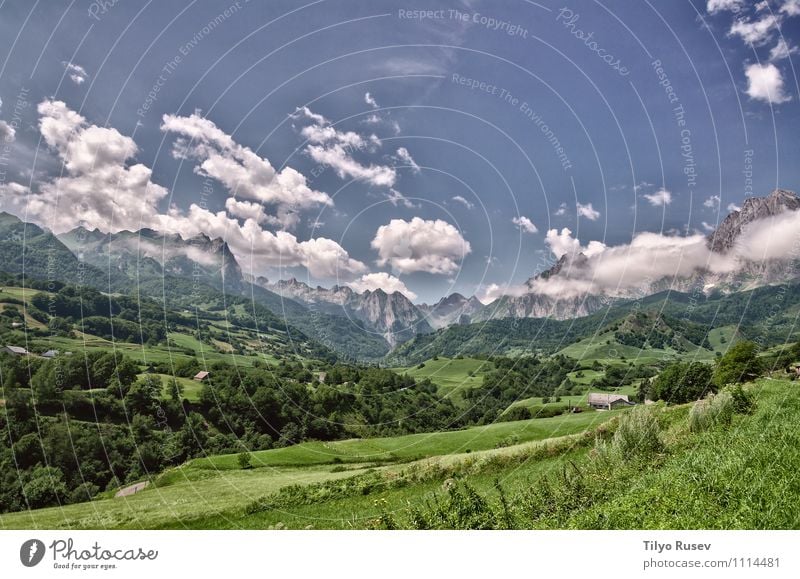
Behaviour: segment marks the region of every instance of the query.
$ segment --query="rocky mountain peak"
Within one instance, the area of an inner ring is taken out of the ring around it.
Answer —
[[[800,209],[800,198],[794,192],[782,189],[777,189],[765,197],[753,197],[746,199],[740,210],[731,212],[722,222],[717,229],[707,237],[708,248],[717,253],[724,253],[732,248],[745,226],[754,221],[774,216],[786,211],[794,211]]]

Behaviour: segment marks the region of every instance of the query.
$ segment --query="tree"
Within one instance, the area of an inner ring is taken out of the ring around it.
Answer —
[[[730,347],[726,353],[717,362],[713,375],[713,382],[719,389],[728,384],[742,383],[755,379],[763,372],[763,364],[757,355],[758,347],[755,343],[748,341],[741,341]]]
[[[700,399],[710,391],[715,391],[712,376],[713,371],[710,365],[700,362],[687,363],[677,362],[669,365],[654,379],[650,393],[651,398],[678,404]]]
[[[39,466],[29,473],[25,473],[23,477],[27,479],[23,485],[23,494],[28,504],[31,509],[39,508],[64,502],[68,492],[62,472],[58,469],[54,467],[45,467]]]
[[[136,414],[154,415],[157,411],[159,406],[162,387],[161,379],[157,376],[147,375],[136,381],[131,387],[125,398],[125,403],[131,413]]]

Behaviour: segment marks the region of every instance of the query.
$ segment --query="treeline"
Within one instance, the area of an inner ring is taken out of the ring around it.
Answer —
[[[548,358],[541,358],[534,356],[526,356],[518,358],[494,357],[488,359],[493,365],[492,370],[484,374],[482,386],[466,390],[462,394],[469,408],[468,417],[472,421],[481,425],[495,422],[509,405],[521,399],[532,397],[548,397],[563,389],[567,394],[572,387],[567,377],[568,373],[576,369],[576,361],[561,354]]]
[[[83,501],[126,484],[149,478],[168,467],[199,456],[283,447],[308,440],[329,440],[357,436],[393,435],[453,428],[465,424],[451,401],[437,397],[435,385],[428,381],[419,382],[384,369],[322,364],[313,372],[299,361],[244,369],[220,363],[213,365],[197,404],[184,399],[180,383],[155,374],[140,374],[141,368],[126,357],[98,350],[49,360],[0,354],[0,380],[5,411],[0,416],[0,512]],[[183,362],[176,368],[180,375],[190,376],[200,368],[195,362]],[[321,370],[326,372],[325,383],[319,381]]]

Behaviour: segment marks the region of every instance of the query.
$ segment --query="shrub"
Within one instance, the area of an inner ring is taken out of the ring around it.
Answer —
[[[655,400],[664,400],[668,402],[678,404],[698,400],[711,389],[713,389],[712,376],[713,371],[710,365],[700,362],[687,363],[677,362],[668,366],[654,379],[650,392],[651,398]]]
[[[242,452],[238,454],[237,459],[238,464],[241,469],[248,469],[252,467],[251,460],[251,456],[249,452]]]
[[[740,414],[752,414],[755,409],[756,405],[755,399],[753,395],[743,389],[741,385],[737,384],[726,387],[724,391],[729,393],[732,397],[733,401],[733,408],[735,413]]]
[[[641,404],[624,414],[621,418],[613,439],[613,448],[623,459],[648,458],[663,451],[664,447],[661,437],[661,428],[653,410]]]

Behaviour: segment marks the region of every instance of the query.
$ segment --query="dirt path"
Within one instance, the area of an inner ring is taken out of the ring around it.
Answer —
[[[135,494],[145,489],[149,485],[149,481],[144,481],[123,488],[118,491],[115,495],[115,497],[121,497],[130,496]]]

